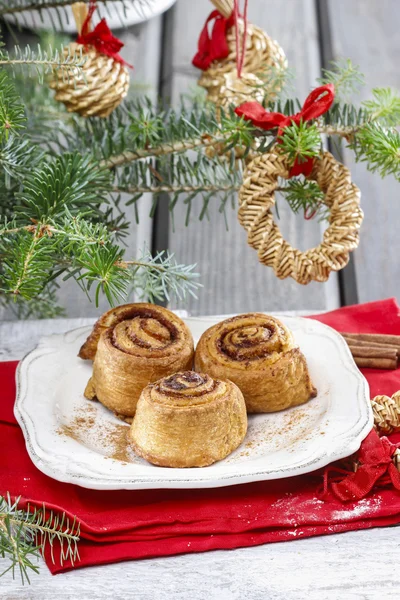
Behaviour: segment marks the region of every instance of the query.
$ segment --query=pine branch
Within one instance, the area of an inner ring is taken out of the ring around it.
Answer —
[[[362,127],[354,138],[349,146],[355,153],[356,161],[365,162],[368,169],[372,172],[378,172],[382,178],[390,174],[394,175],[396,179],[400,180],[400,133],[395,129],[387,129],[377,122],[373,122]]]
[[[277,189],[284,195],[285,199],[288,203],[292,211],[297,215],[301,210],[307,218],[311,218],[319,214],[322,219],[326,218],[327,214],[327,210],[324,204],[324,194],[316,182],[310,180],[306,180],[302,177],[296,177],[284,182],[284,184]]]
[[[322,85],[330,83],[334,85],[335,91],[336,102],[347,97],[351,94],[357,93],[361,87],[365,85],[364,75],[360,71],[359,66],[352,63],[350,59],[339,59],[339,60],[331,62],[331,69],[322,69],[323,77],[316,80]]]
[[[385,126],[394,127],[400,124],[400,97],[396,91],[389,88],[376,88],[372,90],[374,98],[373,100],[365,101],[362,104],[368,114],[371,121],[378,121]]]
[[[179,299],[184,299],[188,294],[196,298],[195,290],[202,286],[196,279],[200,276],[193,271],[197,265],[186,265],[178,264],[175,259],[173,254],[163,250],[153,257],[145,247],[142,254],[138,260],[132,261],[121,261],[120,266],[126,269],[131,269],[133,281],[140,298],[152,302],[166,298],[170,301],[171,295]]]
[[[16,91],[14,86],[10,81],[7,75],[4,71],[0,71],[0,141],[7,140],[11,134],[16,134],[20,129],[24,127],[26,120],[25,110]]]
[[[133,194],[133,195],[140,194],[149,193],[157,195],[162,193],[173,194],[189,193],[210,192],[234,192],[240,189],[241,185],[239,184],[234,184],[194,185],[175,185],[133,186],[129,187],[117,186],[113,188],[113,192]]]
[[[16,215],[22,218],[39,222],[43,222],[47,219],[65,214],[66,208],[73,215],[79,212],[85,214],[96,213],[97,207],[103,202],[107,202],[107,193],[110,188],[110,177],[108,172],[101,169],[93,162],[90,156],[84,158],[77,153],[65,153],[51,162],[46,162],[41,165],[25,178],[22,191],[16,194],[20,204],[16,209]]]
[[[64,274],[64,280],[73,277],[89,297],[93,288],[96,305],[98,305],[100,293],[104,293],[111,305],[118,301],[125,301],[132,291],[149,300],[169,298],[171,294],[181,298],[188,293],[193,295],[195,288],[200,285],[194,280],[199,276],[193,272],[194,265],[186,266],[177,264],[172,255],[159,253],[154,259],[146,249],[137,260],[124,260],[124,250],[112,242],[112,235],[104,224],[94,224],[81,217],[74,217],[67,211],[61,223],[50,219],[48,223],[38,225],[18,226],[16,219],[10,221],[6,220],[0,228],[0,253],[2,260],[0,275],[3,285],[0,292],[17,298],[22,295],[26,300],[31,300],[41,295],[50,282]]]
[[[14,578],[15,574],[15,568],[19,568],[22,583],[30,583],[28,571],[39,572],[39,566],[31,561],[36,559],[44,550],[48,544],[51,550],[51,557],[54,563],[54,541],[58,542],[60,546],[60,561],[61,565],[66,560],[70,560],[72,564],[79,559],[78,547],[80,528],[75,519],[71,522],[64,512],[61,516],[55,514],[51,511],[47,511],[45,506],[39,510],[35,508],[31,510],[29,504],[25,510],[19,508],[19,498],[12,502],[9,495],[0,497],[0,557],[9,557],[11,564],[0,576],[11,570]]]
[[[279,139],[281,151],[288,155],[291,164],[294,164],[295,161],[302,162],[308,158],[318,156],[321,149],[321,137],[317,127],[315,124],[310,124],[306,122],[302,122],[298,125],[293,122],[290,126],[286,127],[282,135]]]
[[[69,47],[60,50],[50,48],[44,51],[39,44],[36,51],[32,50],[29,45],[22,49],[18,46],[14,47],[13,54],[4,49],[0,49],[0,65],[9,66],[14,69],[17,67],[27,67],[30,76],[37,76],[42,84],[43,82],[43,76],[48,73],[53,72],[61,72],[63,79],[68,78],[75,78],[83,74],[82,68],[86,59],[81,50],[71,53]]]

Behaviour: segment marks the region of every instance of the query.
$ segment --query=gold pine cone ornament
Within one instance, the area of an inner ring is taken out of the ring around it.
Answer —
[[[55,72],[49,87],[55,90],[55,99],[63,103],[69,112],[75,112],[84,117],[96,116],[101,117],[106,117],[118,106],[128,93],[130,79],[128,67],[118,53],[123,44],[112,35],[104,19],[98,24],[94,30],[90,32],[90,20],[93,13],[93,7],[88,11],[85,3],[75,3],[73,10],[79,33],[77,40],[64,49],[64,57],[82,57],[82,64],[77,74],[71,71],[67,74],[61,69]]]

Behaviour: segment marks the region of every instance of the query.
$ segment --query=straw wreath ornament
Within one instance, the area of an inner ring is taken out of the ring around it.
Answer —
[[[277,130],[277,142],[269,153],[258,155],[246,166],[239,195],[239,220],[248,233],[248,243],[257,251],[260,262],[273,268],[277,276],[282,279],[291,277],[301,284],[307,284],[313,281],[325,282],[329,277],[330,272],[342,269],[348,262],[350,252],[359,245],[359,231],[363,218],[363,213],[360,207],[360,189],[352,182],[349,170],[328,152],[323,152],[316,158],[308,158],[302,161],[296,158],[293,164],[289,164],[289,157],[280,151],[285,129],[293,123],[297,125],[318,118],[330,108],[334,99],[334,87],[329,83],[312,91],[306,99],[301,110],[292,116],[276,112],[267,112],[258,102],[247,102],[236,108],[235,112],[240,116],[250,121],[258,128],[268,130]],[[323,235],[323,240],[319,246],[303,251],[294,248],[284,239],[272,213],[279,178],[288,179],[298,175],[304,175],[307,179],[316,181],[324,195],[322,202],[329,210],[329,224]]]

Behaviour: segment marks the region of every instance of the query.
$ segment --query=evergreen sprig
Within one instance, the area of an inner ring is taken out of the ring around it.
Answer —
[[[349,147],[354,150],[356,159],[358,161],[366,163],[368,169],[372,172],[378,172],[383,177],[392,174],[400,181],[400,133],[395,129],[390,129],[386,128],[377,122],[372,122],[360,128]]]
[[[365,84],[365,79],[358,65],[354,65],[350,59],[341,59],[331,62],[331,69],[322,69],[323,76],[316,80],[322,85],[330,83],[334,85],[336,101],[348,98],[350,94],[358,92]]]
[[[28,45],[23,48],[15,46],[12,52],[0,47],[0,65],[11,68],[14,73],[18,67],[24,69],[24,75],[28,74],[31,77],[37,77],[42,84],[44,75],[54,72],[62,79],[74,79],[83,74],[82,68],[86,59],[82,53],[81,48],[72,54],[69,48],[58,50],[50,47],[45,51],[39,44],[35,51]]]
[[[61,564],[68,559],[73,565],[79,558],[78,546],[80,531],[80,526],[75,519],[71,521],[65,514],[57,515],[43,507],[39,509],[28,506],[24,509],[19,508],[19,497],[13,502],[8,494],[8,497],[0,496],[0,556],[9,558],[11,564],[0,576],[10,571],[15,578],[15,569],[19,570],[22,583],[30,583],[29,572],[39,573],[39,566],[36,562],[37,558],[44,552],[46,545],[50,547],[51,560],[55,562],[54,550],[56,541],[59,547],[59,560]]]
[[[324,194],[316,182],[311,180],[307,180],[302,177],[295,177],[286,182],[278,190],[283,194],[291,209],[296,214],[303,212],[305,216],[314,216],[319,215],[321,219],[326,217],[326,208],[323,202],[324,200]]]
[[[311,124],[301,121],[298,125],[294,122],[285,128],[283,133],[279,138],[281,150],[288,156],[292,166],[296,160],[300,163],[305,161],[308,158],[312,158],[318,156],[321,150],[321,136],[316,124]]]
[[[10,81],[7,74],[3,71],[0,71],[0,142],[7,141],[12,134],[15,134],[24,127],[26,120],[25,110],[20,98],[16,91],[14,86]]]
[[[365,101],[362,104],[365,109],[368,116],[371,121],[379,121],[379,123],[390,127],[394,127],[400,124],[400,97],[398,93],[390,88],[376,88],[372,90],[373,95],[373,99]]]

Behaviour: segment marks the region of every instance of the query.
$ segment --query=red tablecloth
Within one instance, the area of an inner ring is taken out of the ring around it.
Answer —
[[[332,498],[325,502],[320,497],[321,472],[272,482],[262,482],[215,489],[193,490],[111,491],[95,491],[55,481],[38,471],[29,459],[22,434],[13,416],[13,406],[15,395],[14,373],[17,362],[0,363],[1,398],[0,407],[0,494],[22,495],[21,502],[40,506],[44,503],[50,508],[76,515],[81,524],[80,561],[76,566],[103,564],[130,559],[146,558],[217,549],[227,549],[312,536],[400,523],[400,494],[392,489],[379,489],[360,501],[343,504]],[[356,332],[372,332],[400,334],[400,311],[394,299],[340,309],[315,318],[341,331]],[[400,388],[400,369],[394,371],[364,370],[373,394],[382,393],[392,394]],[[53,564],[47,551],[45,557],[52,574],[71,569],[71,564]]]

